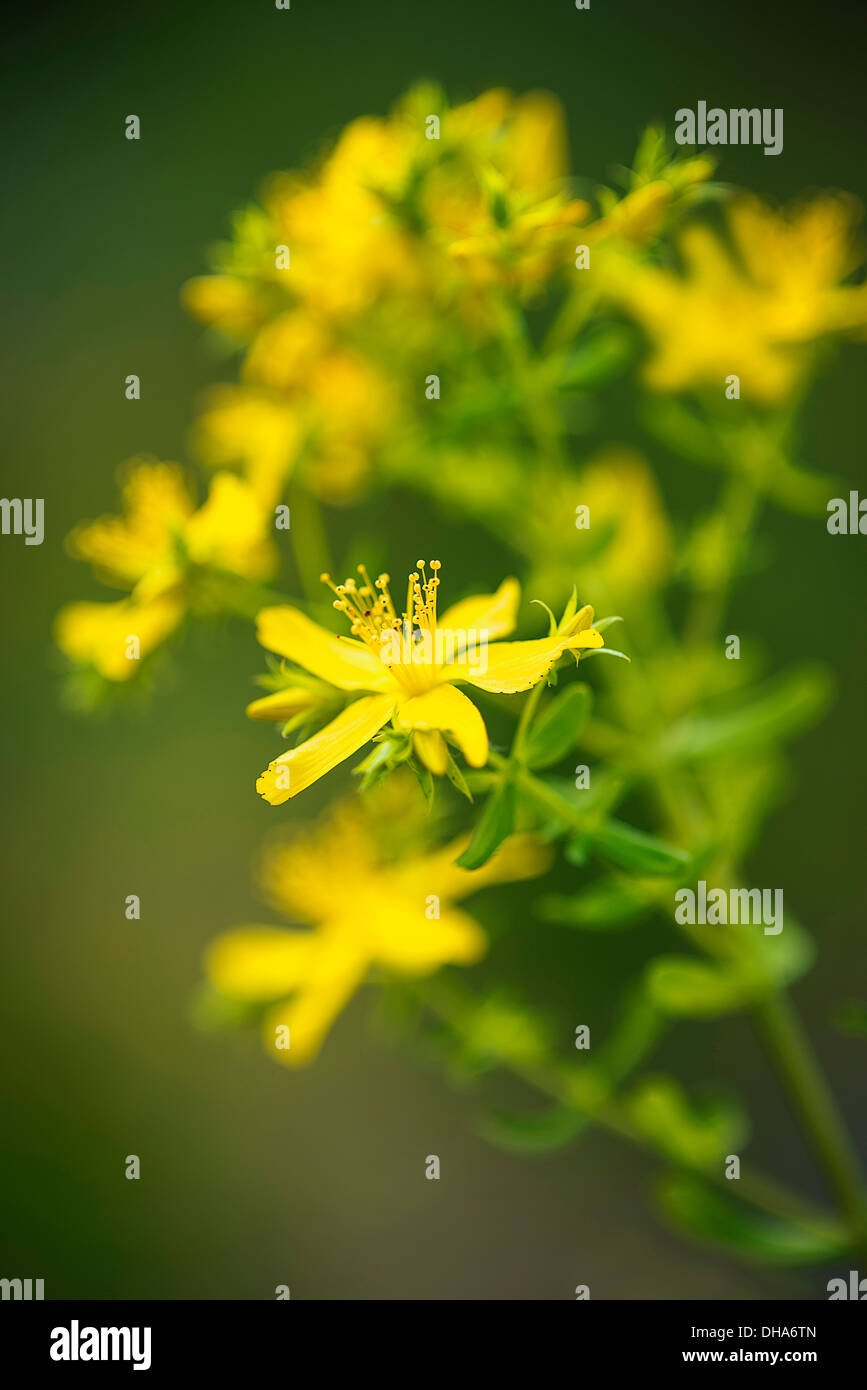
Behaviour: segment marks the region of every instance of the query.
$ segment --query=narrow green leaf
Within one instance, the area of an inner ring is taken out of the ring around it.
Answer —
[[[668,1014],[699,1019],[715,1018],[738,1010],[755,998],[756,982],[726,966],[707,963],[687,956],[669,955],[659,957],[651,963],[647,970],[646,983],[649,995],[659,1008]]]
[[[568,685],[554,697],[532,727],[524,747],[524,760],[531,769],[542,769],[560,762],[576,745],[592,706],[592,693],[589,686],[580,683]]]
[[[495,851],[514,830],[517,802],[514,784],[507,776],[488,798],[473,832],[469,845],[456,861],[459,867],[471,870],[479,868],[488,861]]]
[[[749,753],[792,737],[819,720],[830,704],[833,688],[831,679],[824,667],[803,667],[767,684],[735,707],[720,712],[696,716],[686,720],[671,730],[663,745],[663,756],[674,762],[697,760],[725,755]]]
[[[558,1106],[542,1112],[523,1115],[501,1110],[492,1112],[485,1116],[479,1125],[479,1131],[484,1138],[502,1148],[515,1153],[541,1153],[555,1151],[576,1138],[589,1124],[588,1118],[573,1110]]]
[[[449,751],[446,768],[446,774],[449,780],[456,789],[462,795],[472,803],[474,799],[471,790],[463,773],[450,752]]]
[[[595,850],[605,858],[624,870],[637,874],[668,876],[681,873],[690,860],[689,855],[664,843],[654,836],[611,818],[590,833]]]
[[[658,1186],[657,1195],[663,1212],[681,1230],[728,1251],[758,1263],[785,1266],[816,1264],[837,1259],[847,1254],[853,1244],[844,1229],[836,1221],[804,1220],[790,1223],[760,1213],[723,1193],[718,1192],[697,1177],[683,1174],[666,1174]]]
[[[572,896],[550,895],[543,898],[538,905],[539,915],[545,920],[587,930],[618,930],[629,926],[643,915],[652,905],[645,896],[631,891],[627,884],[606,881],[592,886]]]
[[[731,1102],[715,1098],[701,1103],[691,1102],[679,1084],[669,1076],[652,1076],[641,1079],[626,1101],[626,1108],[635,1127],[656,1149],[667,1157],[690,1167],[707,1168],[743,1144],[747,1132],[746,1116]]]

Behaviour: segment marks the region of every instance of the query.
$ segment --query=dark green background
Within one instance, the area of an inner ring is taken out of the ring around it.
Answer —
[[[647,1210],[653,1165],[598,1135],[557,1158],[519,1159],[492,1150],[473,1135],[474,1104],[403,1050],[370,1036],[365,999],[352,1004],[313,1070],[289,1076],[267,1061],[253,1037],[204,1038],[187,1023],[203,945],[224,926],[266,915],[251,898],[246,868],[275,816],[253,796],[252,777],[273,751],[273,735],[240,717],[260,656],[251,633],[237,627],[199,634],[153,708],[87,723],[61,711],[49,623],[60,602],[100,592],[61,547],[73,522],[111,508],[115,465],[140,450],[180,458],[198,391],[228,369],[209,357],[178,304],[178,289],[268,170],[300,164],[357,114],[383,111],[412,80],[434,76],[459,100],[492,85],[552,89],[566,104],[575,170],[598,179],[630,156],[643,124],[703,98],[713,104],[784,107],[785,152],[774,160],[751,148],[728,153],[722,176],[781,198],[826,185],[862,191],[864,131],[857,9],[837,6],[594,2],[577,13],[569,0],[343,4],[296,0],[288,13],[266,2],[37,7],[13,36],[7,52],[3,271],[8,305],[0,374],[8,403],[3,495],[45,497],[46,543],[0,538],[4,601],[2,725],[6,737],[4,1127],[1,1275],[45,1278],[48,1297],[270,1298],[279,1282],[301,1298],[568,1298],[579,1281],[597,1298],[823,1297],[826,1275],[752,1271],[677,1240]],[[840,676],[840,699],[826,724],[797,745],[792,793],[751,866],[754,883],[779,884],[820,943],[818,967],[795,993],[852,1125],[862,1124],[864,1043],[840,1037],[830,1021],[841,1000],[865,996],[863,930],[863,538],[828,538],[822,523],[774,516],[763,527],[765,568],[738,592],[729,630],[758,636],[772,670],[807,652],[825,654]],[[757,1119],[752,1157],[816,1193],[820,1185],[748,1023],[681,1029],[661,1059],[682,1076],[735,1078]],[[624,976],[654,945],[621,935],[604,942],[536,927],[503,937],[501,960],[533,995],[557,958],[569,1015],[606,1021]],[[863,359],[849,349],[817,392],[802,445],[805,461],[865,487]],[[392,533],[392,571],[441,550],[438,517],[409,501]],[[489,587],[495,559],[466,528],[448,556],[450,585]],[[668,472],[673,512],[688,518],[713,480]],[[134,111],[143,121],[139,144],[123,139],[123,118]],[[123,897],[141,894],[142,922],[124,921]],[[126,373],[141,374],[142,401],[123,400]],[[441,1155],[442,1181],[423,1180],[424,1155]],[[142,1181],[124,1180],[125,1154],[142,1156]],[[323,797],[317,792],[285,816],[301,820]],[[514,929],[529,897],[513,897]]]

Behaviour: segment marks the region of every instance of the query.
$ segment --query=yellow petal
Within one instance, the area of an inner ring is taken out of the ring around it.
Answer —
[[[209,565],[252,579],[267,578],[276,566],[277,554],[270,537],[271,513],[247,482],[231,472],[220,472],[213,477],[206,502],[189,520],[184,530],[184,538],[191,559],[198,564]]]
[[[558,634],[543,639],[497,643],[487,646],[487,665],[463,663],[450,669],[451,678],[463,680],[479,688],[498,693],[516,693],[530,688],[546,677],[564,650],[604,646],[604,638],[591,627],[570,635]]]
[[[413,747],[416,754],[424,766],[430,770],[434,775],[443,775],[446,771],[448,755],[447,747],[441,733],[435,730],[416,730],[413,735]]]
[[[487,948],[487,938],[481,927],[472,917],[458,909],[441,908],[440,917],[429,920],[425,915],[425,898],[418,898],[410,910],[393,913],[393,908],[403,904],[384,905],[381,921],[377,923],[376,957],[385,966],[405,975],[425,975],[448,963],[465,965],[474,963],[483,956]]]
[[[330,943],[320,949],[316,975],[292,1000],[269,1011],[264,1020],[262,1034],[266,1048],[274,1058],[289,1067],[303,1066],[313,1060],[334,1020],[359,985],[368,967],[367,959],[335,942],[333,949]]]
[[[481,868],[471,871],[459,867],[455,862],[469,842],[469,835],[429,853],[403,863],[394,871],[402,887],[415,897],[426,899],[429,894],[436,894],[442,902],[459,900],[489,885],[532,878],[543,872],[550,864],[553,851],[533,835],[520,834],[509,837]]]
[[[387,690],[393,685],[387,670],[377,655],[363,644],[348,637],[337,636],[315,623],[298,610],[287,605],[263,609],[257,617],[257,637],[263,647],[285,657],[336,687],[345,690]]]
[[[178,597],[165,596],[152,602],[139,604],[129,599],[114,603],[74,603],[61,610],[55,621],[55,639],[62,651],[74,661],[95,667],[106,679],[123,682],[135,675],[143,658],[162,642],[175,628],[183,616],[184,604]],[[138,641],[138,658],[129,654],[133,649],[131,639]]]
[[[245,711],[248,717],[267,722],[281,722],[306,709],[312,708],[319,702],[316,694],[312,691],[299,687],[290,687],[260,698],[248,704]]]
[[[486,632],[489,639],[505,636],[514,630],[520,597],[520,585],[516,579],[508,578],[502,582],[495,594],[469,597],[454,604],[439,617],[437,625],[441,630],[479,633]]]
[[[299,793],[352,754],[371,738],[389,719],[394,709],[395,701],[391,695],[374,695],[357,700],[315,735],[272,762],[256,782],[256,790],[270,805],[279,805]]]
[[[469,764],[474,767],[484,767],[488,754],[488,737],[483,718],[470,699],[450,684],[442,684],[423,694],[405,701],[399,708],[398,723],[405,727],[423,731],[438,730],[452,734]]]
[[[211,944],[206,960],[208,978],[217,990],[229,997],[246,1001],[264,1001],[281,1000],[300,986],[310,975],[318,945],[316,934],[312,932],[293,932],[265,926],[248,926],[222,935]]]
[[[294,921],[320,923],[357,909],[359,892],[368,883],[377,892],[381,881],[381,853],[367,809],[368,801],[354,794],[331,805],[327,814],[311,826],[294,834],[290,843],[271,845],[264,853],[261,869],[261,887],[266,900]]]
[[[135,460],[125,466],[122,485],[123,517],[105,516],[95,521],[83,523],[74,529],[67,541],[68,548],[76,557],[89,562],[110,582],[130,588],[152,568],[170,559],[174,548],[174,538],[182,529],[193,509],[183,472],[176,464]]]

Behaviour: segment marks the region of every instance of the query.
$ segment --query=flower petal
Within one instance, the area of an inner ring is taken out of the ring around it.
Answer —
[[[487,937],[478,923],[461,909],[442,908],[439,917],[429,920],[425,915],[425,897],[418,897],[415,913],[402,911],[394,929],[383,930],[377,943],[377,959],[385,966],[405,975],[418,976],[427,974],[447,963],[468,965],[474,963],[484,955],[487,948]]]
[[[263,1021],[262,1035],[267,1050],[277,1060],[289,1067],[303,1066],[315,1058],[331,1025],[363,979],[368,967],[367,958],[348,949],[339,941],[328,942],[320,941],[316,974],[293,999],[270,1010]],[[288,1040],[288,1046],[277,1044]]]
[[[309,739],[272,762],[256,782],[256,789],[270,805],[279,805],[299,793],[352,754],[372,737],[387,721],[394,710],[395,700],[391,695],[374,695],[357,700],[351,704],[332,721]]]
[[[445,773],[448,759],[448,749],[441,733],[437,730],[427,730],[417,729],[413,735],[413,747],[416,754],[424,766],[434,774],[440,776]]]
[[[469,764],[474,767],[484,767],[488,754],[488,738],[483,718],[470,699],[450,684],[441,684],[422,695],[408,699],[399,707],[398,724],[420,731],[438,730],[452,734]]]
[[[294,932],[266,926],[248,926],[221,935],[210,946],[206,962],[206,969],[210,981],[219,992],[231,998],[247,1001],[263,1001],[281,1000],[305,982],[311,972],[319,942],[314,932]]]
[[[479,633],[486,632],[488,639],[506,636],[514,630],[520,598],[520,585],[515,578],[507,578],[501,584],[495,594],[469,597],[454,604],[439,617],[437,627],[443,630]]]
[[[169,636],[183,618],[185,604],[177,594],[171,594],[140,604],[130,598],[111,603],[77,602],[62,608],[55,621],[54,635],[58,645],[65,654],[76,662],[93,666],[107,679],[120,682],[130,679],[139,670],[139,660],[129,655],[131,637],[138,641],[138,656],[144,658]]]
[[[317,705],[319,700],[315,692],[299,687],[289,687],[258,699],[247,705],[245,713],[252,719],[277,723],[289,719],[294,715]]]
[[[422,900],[433,893],[443,901],[457,901],[489,885],[531,878],[543,872],[551,862],[552,849],[536,837],[528,834],[511,835],[481,868],[472,871],[461,868],[455,862],[469,842],[469,835],[435,850],[404,862],[394,871],[396,879],[411,896]]]
[[[351,638],[338,636],[321,627],[298,610],[287,605],[263,609],[257,617],[257,637],[263,647],[285,657],[336,687],[345,690],[387,690],[393,684],[387,670],[377,655],[362,643]]]
[[[547,675],[564,650],[575,650],[584,647],[601,647],[605,640],[595,629],[586,628],[571,635],[556,634],[547,638],[524,641],[495,643],[488,646],[486,667],[465,662],[448,669],[451,679],[464,681],[479,688],[496,693],[515,693],[531,688]]]

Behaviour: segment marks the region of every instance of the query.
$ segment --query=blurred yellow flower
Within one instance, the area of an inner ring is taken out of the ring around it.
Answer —
[[[128,598],[112,603],[76,602],[65,606],[56,616],[54,632],[57,645],[71,660],[81,666],[92,667],[108,680],[122,682],[131,678],[138,668],[138,660],[144,658],[170,636],[184,616],[186,606],[182,599],[168,594],[140,603]]]
[[[303,443],[303,428],[296,409],[276,394],[250,387],[225,385],[213,388],[208,394],[194,427],[192,445],[194,452],[206,465],[218,468],[239,465],[255,494],[269,507],[278,504]]]
[[[640,454],[624,446],[611,446],[599,452],[577,475],[563,480],[558,494],[546,498],[544,512],[540,507],[534,514],[536,542],[533,553],[538,557],[532,583],[539,592],[557,593],[579,573],[582,592],[592,596],[596,604],[616,609],[624,602],[654,592],[670,576],[673,542],[670,527],[653,474]],[[587,527],[576,527],[578,511],[586,508]]]
[[[481,868],[471,873],[454,864],[468,839],[427,851],[406,851],[394,860],[387,855],[389,835],[376,825],[357,798],[337,805],[317,827],[297,837],[292,844],[274,849],[264,860],[264,885],[268,899],[290,919],[312,924],[313,931],[289,931],[271,926],[247,926],[221,936],[210,947],[206,968],[210,983],[223,995],[237,1001],[268,1004],[261,1030],[267,1052],[286,1066],[301,1066],[313,1060],[337,1015],[373,968],[398,976],[422,978],[445,964],[472,964],[484,954],[487,940],[475,920],[453,904],[487,885],[529,878],[543,871],[550,859],[549,851],[529,836],[514,836]],[[402,787],[397,807],[391,794],[389,824],[400,831],[416,805]]]
[[[699,385],[714,385],[722,392],[728,374],[738,375],[744,395],[767,403],[779,402],[795,387],[805,366],[803,347],[827,334],[867,330],[867,288],[841,285],[859,261],[853,245],[858,209],[851,199],[826,194],[787,213],[776,213],[754,198],[743,198],[727,207],[726,228],[731,246],[710,225],[686,225],[678,238],[684,273],[623,259],[618,268],[607,267],[614,295],[646,330],[651,349],[645,372],[648,384],[657,390],[676,391]]]
[[[240,465],[253,490],[271,507],[285,495],[287,481],[300,467],[304,484],[325,501],[344,503],[355,498],[369,471],[371,453],[388,427],[397,429],[397,403],[380,372],[360,353],[333,344],[321,326],[296,309],[272,320],[254,337],[243,367],[243,385],[215,387],[208,395],[194,430],[192,447],[203,462],[212,466]]]
[[[350,619],[352,638],[336,636],[290,606],[264,609],[258,617],[258,639],[265,648],[289,660],[339,690],[365,693],[316,734],[272,762],[256,783],[258,792],[274,806],[298,794],[364,745],[392,719],[396,729],[411,735],[416,756],[435,775],[444,775],[449,757],[444,733],[452,737],[471,767],[482,767],[488,759],[488,738],[483,718],[471,700],[455,687],[458,681],[490,692],[513,693],[529,689],[546,677],[562,653],[570,650],[577,660],[581,649],[603,646],[603,637],[592,628],[593,610],[585,606],[559,630],[544,639],[512,642],[488,641],[513,631],[520,593],[516,580],[506,579],[495,594],[466,598],[438,616],[439,561],[431,562],[431,577],[427,577],[423,560],[409,577],[405,611],[399,615],[391,598],[388,575],[380,575],[374,585],[361,565],[362,584],[350,579],[335,588],[335,606]]]
[[[259,580],[271,574],[277,556],[268,533],[270,517],[248,485],[230,472],[215,475],[205,502],[197,509],[188,490],[182,469],[173,464],[140,460],[128,466],[122,489],[123,516],[108,516],[76,527],[67,542],[73,556],[89,562],[104,584],[132,590],[130,598],[114,604],[74,603],[58,613],[54,633],[59,647],[74,661],[93,666],[109,680],[127,680],[137,669],[137,661],[164,640],[184,617],[189,604],[191,571],[196,567]]]

